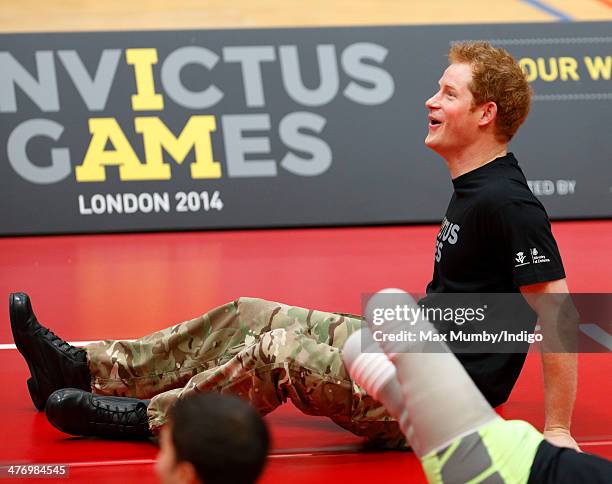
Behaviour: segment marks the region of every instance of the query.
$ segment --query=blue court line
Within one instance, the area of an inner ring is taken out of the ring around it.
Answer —
[[[559,10],[552,7],[539,0],[520,0],[536,8],[557,18],[561,21],[565,22],[569,22],[573,21],[573,18]]]

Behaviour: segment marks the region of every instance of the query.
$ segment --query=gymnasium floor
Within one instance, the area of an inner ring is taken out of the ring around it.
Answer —
[[[176,322],[190,318],[240,295],[261,297],[307,307],[344,312],[360,312],[360,294],[388,287],[400,287],[413,292],[422,292],[431,274],[436,226],[428,226],[208,232],[0,238],[0,292],[5,299],[9,292],[25,291],[30,294],[39,319],[69,341],[134,338]],[[3,311],[0,326],[0,387],[3,391],[1,408],[4,433],[0,463],[70,463],[70,482],[156,482],[153,463],[157,451],[153,444],[104,441],[69,437],[55,430],[33,407],[26,390],[27,367],[12,345],[7,309]],[[410,452],[366,451],[359,439],[323,418],[304,416],[288,403],[267,417],[273,436],[273,450],[262,483],[276,483],[291,479],[292,483],[337,482],[369,483],[382,477],[390,482],[425,482],[416,458]],[[557,222],[552,225],[564,260],[572,292],[612,292],[609,249],[612,245],[612,221]],[[584,450],[612,459],[612,415],[608,407],[612,397],[612,357],[602,353],[580,355],[579,389],[572,432]],[[499,409],[504,418],[522,418],[541,428],[543,420],[542,385],[537,353],[529,354],[527,363],[509,402]]]
[[[77,0],[4,0],[0,9],[0,32],[15,32],[160,30],[212,28],[255,28],[280,27],[435,24],[582,21],[595,21],[612,20],[612,0],[412,0],[408,1],[390,0],[309,0],[305,9],[303,0],[259,0],[255,2],[247,0],[135,0],[128,2],[121,0]]]

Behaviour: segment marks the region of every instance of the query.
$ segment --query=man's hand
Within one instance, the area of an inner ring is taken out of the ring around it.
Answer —
[[[574,438],[571,435],[568,429],[564,428],[553,428],[544,430],[543,434],[545,439],[550,443],[556,446],[561,447],[570,448],[575,450],[579,452],[582,452]]]

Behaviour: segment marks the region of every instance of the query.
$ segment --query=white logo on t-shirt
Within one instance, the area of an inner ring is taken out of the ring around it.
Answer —
[[[545,255],[540,255],[538,250],[535,248],[530,249],[530,250],[532,261],[534,264],[545,263],[550,262],[550,258],[549,260]]]
[[[526,265],[530,263],[529,261],[525,262],[526,256],[523,251],[519,252],[517,252],[515,259],[515,260],[519,263],[514,266],[516,267],[520,267],[518,266]]]
[[[445,242],[451,245],[455,245],[459,241],[459,237],[460,225],[451,222],[445,217],[442,223],[436,240],[436,244],[435,261],[440,263],[442,255],[442,251]]]

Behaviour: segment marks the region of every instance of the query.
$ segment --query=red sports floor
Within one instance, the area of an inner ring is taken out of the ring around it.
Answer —
[[[39,319],[69,341],[133,338],[199,314],[240,295],[260,297],[323,310],[359,313],[361,294],[387,287],[400,287],[408,291],[422,292],[431,275],[436,226],[248,231],[0,238],[0,293],[5,299],[11,291],[28,291]],[[76,482],[156,482],[153,465],[157,449],[150,443],[131,443],[72,438],[57,432],[33,407],[26,389],[27,368],[17,351],[6,346],[12,342],[6,309],[0,328],[0,408],[4,434],[0,446],[0,465],[15,463],[70,463],[70,480]],[[261,483],[370,482],[383,479],[389,482],[425,482],[417,460],[410,452],[369,451],[361,447],[361,440],[324,419],[302,415],[288,403],[267,417],[273,436],[273,451]],[[572,292],[612,292],[611,255],[612,221],[558,222],[552,225],[563,256]],[[584,450],[612,459],[612,355],[600,353],[580,355],[579,387],[572,432]],[[538,355],[532,352],[509,402],[499,409],[504,418],[523,418],[541,428],[543,420],[543,394]]]

